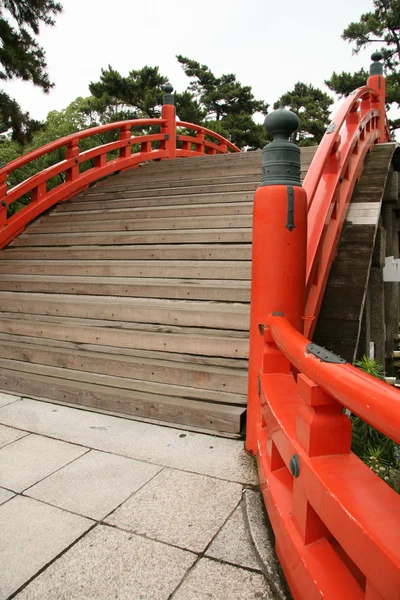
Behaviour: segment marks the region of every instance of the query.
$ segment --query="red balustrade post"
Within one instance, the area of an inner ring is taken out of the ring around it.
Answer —
[[[176,115],[174,103],[173,88],[170,84],[167,84],[164,89],[165,93],[163,99],[162,114],[162,118],[168,122],[161,129],[161,131],[164,135],[164,142],[162,142],[163,147],[167,150],[167,158],[172,159],[176,157]]]
[[[298,127],[299,121],[294,113],[281,108],[265,117],[265,127],[275,140],[264,148],[262,163],[262,182],[255,195],[253,215],[252,268],[249,367],[249,376],[246,449],[253,454],[257,453],[257,433],[262,424],[260,389],[260,372],[289,372],[290,364],[275,345],[265,326],[268,316],[275,312],[283,313],[296,329],[302,332],[305,296],[307,229],[307,197],[300,181],[300,149],[288,138]]]
[[[66,181],[69,182],[75,181],[79,175],[79,139],[74,139],[67,145],[66,156],[66,160],[74,159],[75,165],[70,168],[66,170]]]
[[[203,131],[201,130],[200,130],[196,132],[196,151],[199,152],[204,153],[204,146],[205,136]]]
[[[381,143],[388,141],[386,133],[386,109],[385,105],[386,97],[386,89],[385,78],[383,74],[383,64],[380,62],[383,56],[380,52],[374,52],[371,56],[372,63],[370,67],[370,76],[368,79],[368,86],[375,90],[376,94],[376,101],[372,100],[372,104],[380,111],[379,124],[379,137],[378,142]]]
[[[131,155],[131,140],[130,142],[131,135],[131,131],[129,126],[121,127],[119,139],[127,144],[120,148],[119,153],[119,158],[122,159],[126,159],[130,157]]]

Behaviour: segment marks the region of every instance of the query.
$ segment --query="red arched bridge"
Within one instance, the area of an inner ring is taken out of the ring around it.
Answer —
[[[351,452],[351,412],[400,444],[400,398],[397,390],[353,367],[351,363],[373,340],[377,357],[385,357],[398,333],[398,284],[382,283],[382,266],[388,252],[398,259],[398,147],[391,141],[385,111],[385,79],[376,53],[368,82],[343,101],[318,148],[298,148],[288,140],[297,125],[296,117],[282,108],[268,116],[265,125],[275,139],[261,152],[241,153],[231,142],[201,126],[176,120],[172,88],[166,89],[161,118],[117,122],[72,134],[19,158],[1,168],[0,247],[0,389],[58,402],[225,435],[240,436],[247,420],[246,447],[257,459],[262,492],[275,535],[277,552],[294,599],[311,600],[315,598],[382,600],[400,599],[400,497]],[[21,168],[47,155],[62,156],[49,167],[11,187]],[[119,139],[82,151],[83,139],[119,131]],[[23,206],[17,213],[9,209],[16,201]]]

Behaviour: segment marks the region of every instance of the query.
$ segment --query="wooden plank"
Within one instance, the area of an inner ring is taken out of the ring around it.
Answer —
[[[261,180],[257,177],[253,182],[239,183],[226,183],[195,185],[181,186],[173,188],[166,187],[160,188],[142,189],[144,190],[134,189],[129,190],[129,197],[137,197],[139,198],[165,196],[174,196],[192,194],[201,194],[217,192],[225,192],[244,191],[246,192],[257,187]],[[100,194],[98,192],[80,197],[80,201],[91,198],[93,199]]]
[[[105,301],[103,297],[80,295],[82,296],[35,293],[26,293],[0,292],[0,305],[3,312],[37,315],[62,316],[76,318],[96,319],[107,321],[120,321],[194,327],[201,327],[219,329],[232,329],[244,331],[249,331],[249,304],[197,302],[174,300],[161,300],[149,298],[128,298],[108,297]]]
[[[225,261],[236,260],[251,260],[251,244],[202,244],[136,245],[101,246],[49,247],[8,247],[0,252],[0,260],[16,259],[33,261],[38,260],[112,260],[116,261],[121,260],[215,260]]]
[[[193,397],[204,390],[224,392],[230,395],[245,395],[247,391],[247,370],[226,367],[195,365],[173,361],[169,361],[145,358],[141,356],[128,356],[106,353],[77,350],[71,353],[70,349],[27,342],[25,338],[14,336],[14,340],[2,340],[0,347],[0,358],[29,362],[33,365],[39,364],[74,370],[83,371],[139,380],[143,382],[169,384],[180,389],[187,389],[189,394]],[[243,403],[243,397],[236,403]],[[215,400],[216,396],[209,395]]]
[[[13,241],[12,247],[23,246],[38,246],[105,245],[116,245],[158,244],[205,243],[251,243],[252,228],[229,228],[227,229],[213,229],[164,231],[166,230],[139,232],[115,232],[109,233],[105,232],[46,234],[29,235],[29,233],[22,234]]]
[[[108,277],[96,277],[29,275],[3,275],[0,279],[0,291],[15,291],[64,294],[77,294],[109,296],[117,296],[177,299],[222,301],[233,302],[250,302],[250,281],[212,280],[195,280],[159,279]]]
[[[239,369],[247,371],[248,360],[243,359],[215,356],[207,356],[179,353],[151,351],[140,349],[93,345],[95,344],[78,343],[47,338],[26,336],[22,338],[18,334],[0,333],[0,339],[6,342],[20,342],[23,338],[23,342],[29,344],[36,344],[57,350],[61,348],[66,349],[73,353],[81,351],[85,351],[118,356],[135,357],[142,361],[149,360],[156,360],[166,365],[173,363],[182,363],[187,369],[198,368],[198,366],[210,367]]]
[[[236,358],[248,358],[248,336],[239,337],[242,332],[233,331],[201,330],[200,334],[196,329],[158,326],[149,324],[132,324],[132,329],[117,328],[114,324],[103,326],[79,319],[61,319],[57,322],[56,317],[38,318],[33,316],[24,318],[20,314],[18,320],[5,316],[8,313],[0,315],[0,332],[42,338],[55,339],[97,345],[103,345],[121,348],[131,348],[156,351]]]
[[[157,207],[148,207],[111,209],[94,209],[82,211],[64,211],[60,213],[55,211],[41,217],[41,223],[48,223],[79,222],[99,220],[122,219],[122,218],[133,219],[148,219],[164,217],[184,217],[230,215],[238,214],[247,215],[252,214],[253,210],[253,202],[249,201],[243,202],[233,202],[196,205],[188,205]]]
[[[261,160],[258,164],[240,165],[236,165],[214,168],[210,165],[206,167],[199,167],[181,168],[180,170],[160,171],[158,168],[150,177],[148,172],[138,169],[132,178],[109,178],[104,188],[117,190],[127,186],[149,187],[153,184],[153,187],[173,185],[181,183],[187,185],[196,182],[223,180],[229,181],[233,179],[237,182],[253,181],[260,177],[261,169]]]
[[[199,216],[195,218],[191,216],[144,219],[130,219],[126,218],[111,220],[93,220],[72,222],[52,223],[45,223],[37,222],[30,226],[27,232],[31,235],[51,233],[65,233],[127,231],[148,231],[164,230],[168,231],[175,230],[185,231],[195,229],[252,228],[252,214],[249,215],[217,215]]]
[[[0,261],[0,273],[7,274],[64,275],[120,277],[172,278],[186,279],[251,280],[251,261],[162,261],[154,260],[150,261],[80,260],[38,260],[34,262],[27,260],[9,260]]]
[[[80,383],[77,385],[68,380],[9,370],[0,368],[0,387],[3,391],[17,393],[21,395],[34,395],[56,400],[66,401],[77,406],[92,406],[99,409],[112,410],[116,413],[143,416],[173,423],[179,423],[189,427],[193,425],[225,432],[239,433],[241,425],[241,420],[245,408],[196,401],[141,393],[115,389],[93,384]]]
[[[254,195],[254,191],[250,190],[245,192],[234,192],[224,193],[187,195],[166,197],[146,198],[131,198],[119,199],[118,196],[109,197],[104,195],[98,199],[88,200],[84,202],[75,201],[77,202],[67,201],[58,205],[55,210],[55,213],[94,210],[103,209],[107,210],[111,209],[130,208],[163,207],[183,205],[219,204],[224,202],[231,203],[241,201],[253,201]]]
[[[99,373],[96,368],[90,372],[82,369],[73,369],[66,367],[59,367],[38,362],[33,363],[23,360],[0,357],[0,368],[14,370],[23,372],[69,380],[76,383],[80,382],[99,385],[106,387],[116,388],[116,394],[121,389],[147,395],[155,394],[161,397],[166,396],[197,400],[221,404],[227,404],[245,406],[248,398],[243,394],[236,394],[213,390],[208,390],[179,385],[156,382],[150,382],[138,379],[134,370],[131,373],[131,377],[121,376]],[[17,351],[10,348],[8,354],[18,355]],[[91,362],[92,368],[95,363]]]

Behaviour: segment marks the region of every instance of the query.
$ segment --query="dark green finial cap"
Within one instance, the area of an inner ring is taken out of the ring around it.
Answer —
[[[299,119],[294,113],[286,109],[281,105],[278,110],[268,114],[264,122],[264,126],[268,134],[273,135],[273,141],[265,146],[263,150],[262,165],[262,186],[269,185],[291,185],[300,186],[300,148],[288,139],[299,128]]]
[[[382,60],[383,56],[381,52],[377,51],[371,55],[371,59],[373,62],[370,67],[370,75],[382,75],[383,73],[383,66],[381,62],[380,61]]]
[[[165,93],[163,97],[163,103],[164,105],[169,104],[174,105],[174,97],[172,93],[173,89],[172,85],[168,83],[164,87],[164,91]]]
[[[290,136],[299,128],[299,120],[296,114],[288,110],[281,104],[279,108],[266,116],[264,123],[264,127],[268,134],[272,135],[275,141],[280,140],[284,140],[288,141]]]

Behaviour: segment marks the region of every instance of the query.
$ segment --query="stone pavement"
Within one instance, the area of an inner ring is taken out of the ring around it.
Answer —
[[[262,573],[244,524],[242,490],[258,483],[254,461],[244,453],[243,442],[137,422],[0,393],[0,599],[81,600],[270,600],[273,596]]]

